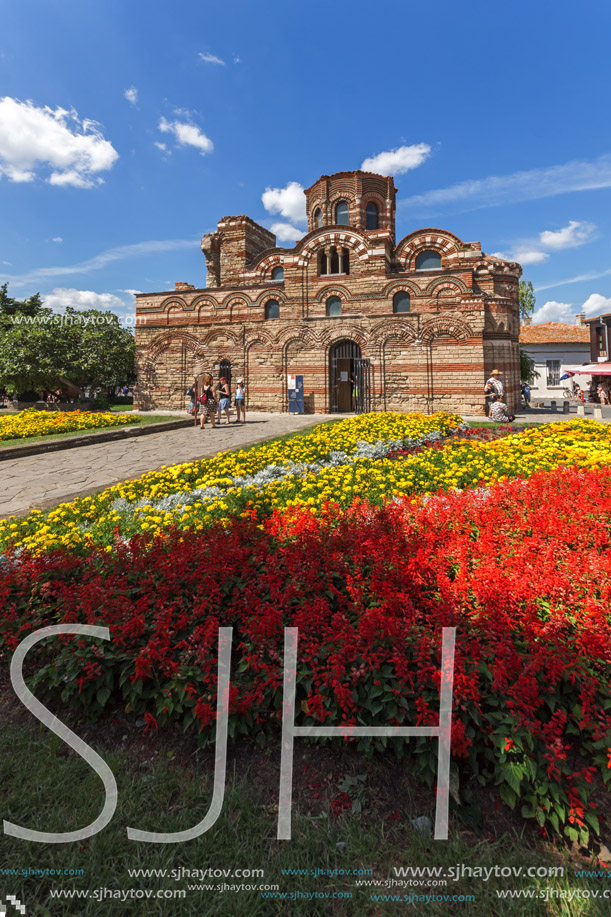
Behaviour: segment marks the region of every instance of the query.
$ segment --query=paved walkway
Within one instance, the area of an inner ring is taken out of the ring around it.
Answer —
[[[138,477],[147,471],[156,470],[163,465],[192,461],[230,449],[249,445],[323,422],[337,419],[342,415],[295,415],[259,412],[247,415],[247,424],[224,424],[212,430],[208,422],[204,429],[190,427],[136,438],[103,443],[47,454],[41,454],[3,462],[1,466],[0,518],[24,514],[35,508],[43,510],[102,489],[121,481]]]
[[[127,439],[4,461],[1,466],[0,519],[12,515],[22,515],[34,508],[43,510],[102,489],[124,480],[128,480],[165,465],[190,461],[213,455],[220,451],[247,446],[263,440],[345,416],[336,414],[293,415],[261,412],[249,414],[246,425],[223,425],[212,430],[208,423],[203,431],[198,428],[184,428],[132,439]],[[576,405],[571,403],[571,413],[553,412],[540,407],[522,411],[516,416],[517,423],[568,421],[576,418]],[[611,406],[602,408],[602,422],[611,424]],[[586,417],[593,419],[593,405],[586,405]],[[484,418],[464,418],[476,422]],[[171,412],[183,417],[182,412]]]

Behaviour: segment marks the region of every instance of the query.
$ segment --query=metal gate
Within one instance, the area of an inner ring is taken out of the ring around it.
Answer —
[[[220,361],[219,372],[219,378],[224,376],[231,394],[231,363],[228,359],[224,359]]]
[[[342,340],[333,345],[330,351],[329,362],[329,375],[330,409],[331,413],[365,413],[371,411],[371,368],[370,361],[362,357],[360,346],[351,340]]]

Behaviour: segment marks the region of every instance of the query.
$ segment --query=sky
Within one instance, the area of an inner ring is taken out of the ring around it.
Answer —
[[[291,3],[272,0],[186,0],[174,5],[157,1],[22,0],[0,6],[0,283],[9,282],[9,295],[23,299],[39,291],[50,308],[108,308],[130,322],[136,293],[172,290],[176,281],[205,285],[205,263],[199,241],[224,216],[244,213],[276,233],[279,245],[291,247],[306,231],[303,189],[323,174],[362,168],[395,176],[397,189],[397,239],[425,226],[449,230],[465,241],[481,241],[483,251],[519,261],[538,298],[534,321],[572,321],[583,309],[589,316],[611,311],[611,120],[609,116],[611,5],[605,0],[500,3],[394,0]]]

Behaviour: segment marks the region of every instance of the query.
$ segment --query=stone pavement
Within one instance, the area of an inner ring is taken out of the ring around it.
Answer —
[[[342,415],[296,415],[255,412],[247,415],[247,424],[223,425],[212,430],[208,422],[203,430],[191,427],[149,435],[145,437],[108,442],[57,452],[4,461],[1,466],[0,519],[12,515],[22,515],[35,508],[44,510],[119,482],[138,477],[148,471],[157,470],[163,465],[186,462],[213,455],[220,451],[249,445],[323,422],[339,419]]]
[[[294,415],[274,413],[249,413],[246,425],[223,425],[212,430],[208,423],[203,431],[192,427],[155,434],[135,439],[127,439],[4,461],[1,465],[2,485],[0,496],[0,519],[12,515],[22,515],[35,508],[44,510],[119,482],[134,478],[165,465],[190,461],[213,455],[220,451],[246,446],[296,430],[352,415],[327,414]],[[567,421],[576,419],[576,404],[571,404],[571,413],[553,412],[544,408],[522,409],[516,416],[516,423]],[[602,408],[602,422],[611,424],[611,406]],[[593,405],[586,405],[586,418],[593,419]],[[470,421],[483,421],[482,417],[464,418]],[[182,416],[183,412],[162,412]]]

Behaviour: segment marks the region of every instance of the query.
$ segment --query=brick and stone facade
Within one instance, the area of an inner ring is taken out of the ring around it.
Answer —
[[[324,413],[333,410],[449,410],[472,415],[484,414],[483,383],[494,367],[502,370],[510,411],[519,404],[519,265],[483,254],[479,243],[465,243],[448,231],[426,228],[395,241],[395,188],[392,178],[355,170],[322,177],[305,192],[309,232],[292,248],[276,248],[273,234],[246,216],[223,217],[214,233],[204,236],[201,245],[207,264],[207,285],[204,289],[177,282],[175,291],[138,294],[136,331],[138,378],[136,402],[143,408],[184,408],[186,389],[196,374],[208,369],[215,377],[230,363],[232,378],[245,377],[249,409],[285,411],[288,405],[287,375],[303,374],[305,410]]]

